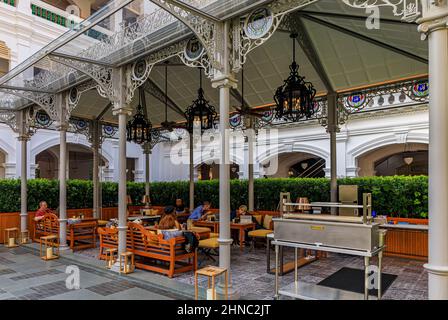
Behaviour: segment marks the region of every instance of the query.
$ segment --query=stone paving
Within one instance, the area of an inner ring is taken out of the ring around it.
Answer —
[[[128,276],[120,276],[104,269],[104,261],[97,260],[98,248],[85,250],[74,253],[67,253],[60,259],[47,262],[41,260],[36,253],[24,248],[8,249],[0,246],[0,299],[149,299],[192,299],[194,292],[194,276],[192,272],[181,274],[171,279],[155,273],[139,270]],[[274,275],[266,273],[266,253],[264,247],[253,250],[246,248],[242,253],[236,245],[232,250],[232,282],[241,299],[268,300],[273,299]],[[382,299],[415,300],[427,299],[427,274],[421,261],[388,257],[383,258],[383,272],[398,275],[396,279],[385,293]],[[363,269],[363,258],[337,254],[329,254],[327,258],[322,258],[306,266],[299,269],[299,281],[316,284],[343,267]],[[77,265],[81,272],[81,290],[68,290],[65,286],[65,267],[73,264]],[[282,286],[293,282],[293,273],[280,277]],[[217,265],[211,259],[203,261],[202,267],[208,264]],[[285,251],[285,262],[292,257],[292,252]],[[200,287],[206,287],[206,279],[201,278]],[[274,265],[274,257],[271,253],[271,266]],[[200,261],[204,258],[201,254]]]
[[[42,300],[103,300],[108,299],[135,300],[185,299],[189,297],[174,294],[142,281],[137,281],[128,277],[115,274],[100,267],[94,267],[80,264],[64,258],[48,261],[41,260],[35,250],[20,248],[8,249],[0,245],[0,300]],[[67,265],[77,265],[80,270],[80,289],[76,290],[67,289],[66,282],[67,274],[65,273]]]

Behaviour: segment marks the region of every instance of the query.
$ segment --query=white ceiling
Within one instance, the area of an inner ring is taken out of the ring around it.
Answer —
[[[338,90],[374,84],[395,79],[411,77],[428,73],[427,64],[394,51],[322,25],[302,17],[301,18],[317,52],[317,58],[321,63],[334,89]],[[292,57],[292,42],[287,32],[277,31],[266,43],[251,52],[245,65],[245,99],[251,107],[272,103],[275,90],[287,78]],[[364,20],[335,17],[331,13],[365,16],[364,10],[353,9],[338,1],[323,0],[306,8],[308,12],[314,11],[318,12],[315,17],[413,54],[427,60],[427,43],[421,40],[415,24],[388,22],[381,22],[379,30],[367,30]],[[198,70],[182,66],[169,66],[168,97],[184,111],[196,99],[199,82]],[[83,95],[79,105],[74,111],[74,115],[89,118],[96,117],[109,102],[92,91]],[[326,91],[324,84],[316,71],[297,44],[297,60],[300,66],[300,74],[313,83],[318,92]],[[146,94],[148,113],[151,121],[155,126],[164,120],[164,103]],[[219,110],[217,89],[213,89],[209,79],[203,76],[203,81],[206,99]],[[149,78],[164,91],[164,66],[155,66]],[[390,9],[383,8],[381,17],[400,21],[393,16]],[[169,120],[180,121],[182,117],[170,109],[168,113]],[[103,118],[107,121],[116,122],[116,119],[109,110]],[[239,106],[240,102],[231,97],[231,106]],[[132,106],[137,104],[138,94],[136,92]],[[241,73],[237,77],[240,81]],[[237,91],[241,91],[240,84]],[[331,15],[322,16],[322,13]]]

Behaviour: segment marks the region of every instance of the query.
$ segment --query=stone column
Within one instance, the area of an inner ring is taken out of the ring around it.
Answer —
[[[429,45],[429,75],[430,91],[429,114],[429,215],[429,256],[428,263],[424,265],[428,272],[428,289],[429,299],[436,300],[448,300],[448,216],[447,212],[448,204],[448,124],[448,43],[448,31],[447,27],[448,17],[448,6],[447,2],[429,1],[423,1],[423,18],[419,20],[419,31],[423,32],[427,37]]]
[[[195,207],[194,198],[195,187],[194,180],[195,182],[194,169],[194,134],[190,132],[189,139],[189,190],[189,208],[191,213],[194,209]]]
[[[328,95],[328,126],[327,130],[330,136],[330,196],[331,202],[337,202],[338,198],[337,175],[337,147],[336,135],[338,131],[337,118],[337,95],[334,93]],[[334,215],[338,214],[337,213],[337,208],[332,208],[330,212]]]
[[[30,138],[29,135],[24,134],[20,134],[18,138],[21,144],[21,205],[20,222],[20,226],[21,232],[27,231],[28,214],[27,207],[27,144]]]
[[[127,119],[129,112],[127,109],[120,109],[114,114],[118,115],[119,129],[118,128],[119,138],[119,151],[118,170],[119,174],[118,215],[119,224],[118,229],[119,233],[118,254],[120,254],[126,251],[126,243],[127,221],[127,187],[126,164],[126,131]]]
[[[67,123],[58,123],[58,129],[60,132],[60,146],[59,169],[59,211],[60,233],[59,238],[60,244],[60,250],[68,249],[66,237],[67,224],[66,203],[67,198],[66,193],[67,186],[66,185],[66,179],[67,149],[66,136],[68,127]]]
[[[149,200],[149,206],[151,206],[150,193],[150,157],[152,152],[151,147],[149,144],[145,144],[143,148],[143,152],[145,156],[145,196],[147,196]],[[145,205],[146,207],[146,202]]]
[[[254,148],[255,137],[254,124],[255,120],[251,117],[249,123],[249,129],[247,132],[248,154],[248,211],[251,212],[254,210],[254,153],[253,146]]]
[[[100,216],[101,205],[100,200],[100,188],[99,173],[100,159],[99,154],[100,140],[100,136],[99,138],[100,133],[99,129],[100,125],[98,121],[93,121],[91,131],[92,129],[92,140],[93,162],[92,178],[93,186],[93,217],[99,220]]]

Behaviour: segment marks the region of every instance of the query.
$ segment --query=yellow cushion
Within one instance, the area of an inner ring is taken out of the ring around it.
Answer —
[[[263,223],[263,227],[266,229],[270,229],[272,220],[273,217],[270,215],[265,215]]]
[[[219,237],[219,233],[210,233],[210,238],[218,238]]]
[[[248,235],[249,237],[260,238],[266,238],[267,235],[274,232],[271,230],[262,229],[258,230],[254,230],[249,232]]]
[[[259,225],[262,225],[262,220],[263,216],[261,215],[253,215],[253,216],[256,220]]]
[[[201,240],[199,242],[199,248],[209,248],[214,249],[219,248],[218,238],[211,238],[207,239]]]
[[[98,220],[98,226],[106,226],[108,222],[109,221],[103,220]]]

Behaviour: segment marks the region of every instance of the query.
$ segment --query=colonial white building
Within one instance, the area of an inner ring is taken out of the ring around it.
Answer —
[[[337,176],[342,177],[406,174],[427,174],[428,126],[427,84],[424,75],[419,79],[403,79],[392,84],[379,83],[367,89],[357,88],[345,100],[353,113],[347,117],[341,117],[345,122],[337,136]],[[0,76],[11,69],[61,34],[81,18],[91,14],[108,1],[65,1],[10,0],[0,2]],[[277,142],[273,143],[270,152],[261,151],[255,154],[255,177],[263,177],[262,169],[276,161],[278,170],[268,175],[276,177],[303,176],[329,176],[330,158],[329,134],[317,119],[301,123],[271,125],[278,130]],[[29,177],[58,178],[59,136],[49,123],[47,129],[39,128],[32,137],[28,151]],[[70,154],[67,166],[69,179],[91,179],[93,162],[90,141],[80,126],[75,123],[67,138]],[[188,164],[177,165],[172,163],[173,143],[160,143],[153,148],[151,159],[151,181],[189,180]],[[0,124],[0,178],[15,178],[20,176],[20,145],[15,134],[6,124]],[[104,139],[101,150],[102,160],[101,180],[106,181],[118,181],[118,144],[114,137]],[[141,146],[128,143],[127,150],[128,166],[128,180],[144,181],[145,173],[144,157]],[[195,179],[218,179],[217,163],[219,158],[217,153],[210,152],[195,156]],[[248,178],[248,157],[247,144],[243,146],[232,158],[231,174],[233,178]],[[104,33],[112,32],[115,24],[135,19],[139,14],[151,12],[154,8],[148,0],[143,5],[125,12],[121,21],[110,21],[102,26]],[[109,134],[113,136],[113,128],[108,126]],[[268,105],[273,99],[264,101]]]

